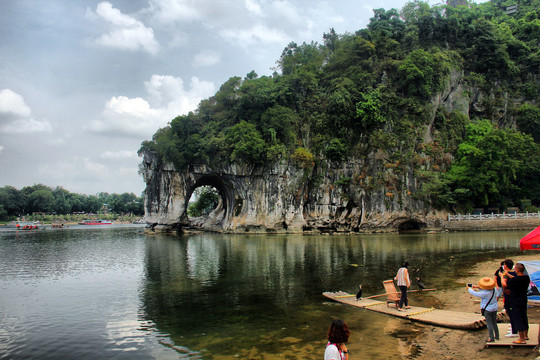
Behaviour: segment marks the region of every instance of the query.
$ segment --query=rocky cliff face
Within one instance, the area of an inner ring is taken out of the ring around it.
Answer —
[[[264,166],[235,163],[214,167],[204,164],[196,164],[183,171],[177,171],[169,164],[165,164],[151,152],[144,153],[141,170],[147,185],[145,193],[146,220],[151,231],[187,230],[194,227],[209,231],[232,232],[365,232],[438,227],[448,214],[436,211],[414,196],[419,186],[415,168],[418,164],[405,165],[390,161],[387,152],[375,150],[362,158],[349,158],[346,162],[334,163],[330,162],[306,169],[286,161],[280,163]],[[437,110],[443,108],[448,112],[457,111],[467,116],[472,112],[482,112],[481,99],[489,95],[464,85],[462,72],[453,72],[449,78],[446,88],[432,98],[432,112],[423,131],[423,142],[428,143],[434,140],[433,125]],[[217,189],[221,197],[218,207],[207,217],[202,219],[189,219],[186,211],[190,197],[196,188],[205,185],[210,185]],[[495,113],[506,116],[507,101],[505,96],[504,109]]]
[[[420,228],[434,225],[444,215],[426,209],[423,203],[412,199],[410,195],[416,184],[408,173],[402,174],[408,188],[399,193],[391,192],[385,187],[371,190],[365,171],[381,162],[375,157],[363,160],[352,159],[345,163],[332,164],[327,168],[301,169],[290,163],[283,163],[268,167],[255,167],[244,164],[234,164],[213,168],[203,164],[190,166],[185,172],[177,172],[170,165],[162,164],[154,154],[148,152],[144,154],[142,173],[147,184],[145,192],[146,220],[151,230],[164,232],[197,228],[210,231],[227,232],[358,232],[384,229],[396,230],[401,227]],[[186,211],[189,199],[196,188],[204,185],[210,185],[217,189],[221,197],[218,207],[206,219],[188,219]]]

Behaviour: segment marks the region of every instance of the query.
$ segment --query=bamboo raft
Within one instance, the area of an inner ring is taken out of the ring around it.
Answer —
[[[377,300],[364,298],[356,301],[355,295],[340,291],[338,292],[323,292],[324,296],[338,302],[372,311],[436,326],[458,329],[478,329],[486,326],[485,318],[480,314],[461,312],[443,310],[413,306],[405,311],[398,311],[395,306],[389,307],[386,302]]]

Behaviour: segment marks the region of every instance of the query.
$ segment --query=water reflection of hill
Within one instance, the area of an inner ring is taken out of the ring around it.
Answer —
[[[519,234],[513,233],[487,233],[458,233],[419,235],[321,236],[249,236],[204,234],[176,238],[157,236],[147,242],[146,265],[147,277],[142,296],[146,316],[155,323],[160,330],[182,339],[183,344],[191,348],[203,345],[197,343],[197,333],[212,331],[216,337],[216,346],[223,346],[231,334],[243,334],[248,331],[284,327],[297,328],[298,324],[313,318],[314,313],[324,316],[317,308],[322,302],[320,295],[323,291],[340,289],[354,292],[358,284],[363,284],[365,293],[380,293],[381,281],[394,276],[397,269],[404,260],[410,261],[412,272],[423,277],[428,286],[447,286],[454,272],[461,270],[452,261],[464,264],[488,253],[495,257],[518,251]]]

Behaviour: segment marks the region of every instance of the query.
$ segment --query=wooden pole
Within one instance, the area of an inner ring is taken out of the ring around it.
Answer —
[[[389,293],[386,293],[362,298],[363,299],[370,299],[372,298],[384,296],[392,294],[401,294],[401,292],[393,292]],[[432,289],[414,290],[407,291],[407,293],[416,292],[431,291],[438,290],[434,288]]]
[[[378,297],[385,296],[392,294],[401,294],[401,292],[390,292],[392,293],[387,293],[376,295],[371,296],[367,297],[363,297],[360,299],[369,299]],[[438,289],[434,288],[433,289],[413,290],[407,291],[407,293],[415,292],[434,291]],[[343,298],[357,296],[354,294],[351,294],[347,295],[337,296],[334,298]]]

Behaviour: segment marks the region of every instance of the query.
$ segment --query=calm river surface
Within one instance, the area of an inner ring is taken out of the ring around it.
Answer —
[[[347,321],[352,332],[350,340],[351,359],[366,358],[401,359],[400,343],[424,329],[421,325],[327,301],[321,292],[342,290],[355,293],[359,284],[363,284],[364,296],[383,293],[382,281],[393,277],[402,262],[408,260],[414,273],[419,273],[428,287],[442,288],[457,287],[453,279],[477,261],[500,259],[519,254],[518,240],[527,232],[496,232],[408,235],[300,236],[232,235],[146,236],[142,227],[107,226],[30,232],[0,230],[0,359],[275,359],[322,359],[327,329],[332,318],[341,318]],[[414,305],[437,306],[429,293],[410,295]]]

